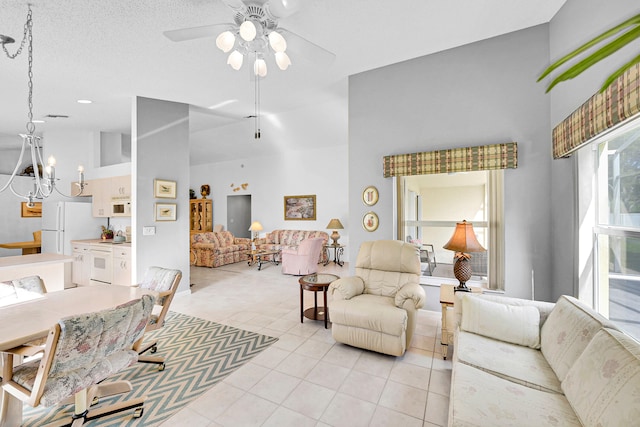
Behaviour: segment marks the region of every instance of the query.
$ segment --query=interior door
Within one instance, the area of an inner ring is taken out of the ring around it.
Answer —
[[[251,223],[251,195],[234,195],[232,196],[227,196],[227,229],[236,237],[241,237],[252,238],[249,229]]]

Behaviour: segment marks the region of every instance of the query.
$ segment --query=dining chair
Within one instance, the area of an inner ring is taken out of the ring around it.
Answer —
[[[89,409],[92,405],[97,404],[99,398],[132,391],[132,385],[127,381],[102,382],[116,373],[135,363],[138,357],[136,348],[142,338],[152,312],[154,296],[145,295],[140,298],[108,310],[66,317],[50,328],[41,358],[14,365],[14,355],[22,356],[22,346],[6,351],[2,385],[3,391],[33,407],[57,405],[72,397],[75,402],[72,419],[64,418],[49,425],[56,426],[67,425],[80,426],[90,420],[122,411],[135,408],[134,417],[142,416],[145,396],[106,406]]]
[[[150,332],[162,328],[165,322],[165,318],[172,300],[180,282],[182,275],[180,270],[152,266],[146,270],[143,280],[138,286],[143,289],[151,290],[157,293],[155,306],[145,332]],[[151,341],[143,343],[138,349],[139,356],[138,361],[142,363],[146,363],[157,364],[160,371],[164,370],[166,361],[164,357],[153,355],[143,355],[148,351],[151,353],[156,353],[158,344],[156,339]]]

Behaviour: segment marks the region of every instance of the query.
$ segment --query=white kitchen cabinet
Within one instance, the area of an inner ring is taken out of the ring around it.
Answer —
[[[74,243],[72,245],[72,256],[73,260],[72,265],[72,282],[79,286],[88,286],[90,283],[91,259],[90,244]]]
[[[131,252],[131,247],[118,245],[113,245],[113,280],[112,284],[124,286],[131,286],[132,284]]]
[[[112,216],[111,208],[113,200],[127,200],[131,198],[131,175],[97,179],[89,181],[89,185],[91,188],[91,193],[93,197],[92,202],[92,213],[94,217],[108,217]]]

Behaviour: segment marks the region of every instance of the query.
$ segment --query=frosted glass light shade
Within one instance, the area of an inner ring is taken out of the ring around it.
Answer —
[[[268,35],[270,45],[275,52],[283,52],[287,49],[287,45],[286,41],[282,35],[275,31],[273,31]]]
[[[288,56],[285,52],[276,52],[275,55],[275,59],[278,66],[281,70],[286,70],[291,64],[290,58]]]
[[[258,58],[254,63],[254,71],[255,75],[262,77],[265,77],[267,74],[267,68],[266,63],[264,59]]]
[[[229,56],[227,62],[233,69],[237,71],[238,70],[242,67],[243,61],[244,56],[239,52],[235,49]]]
[[[253,22],[252,22],[248,20],[243,22],[240,26],[239,31],[241,37],[246,41],[251,41],[255,39],[257,32],[256,28]]]
[[[216,46],[225,53],[230,51],[233,47],[235,43],[235,36],[229,31],[223,31],[216,39]]]

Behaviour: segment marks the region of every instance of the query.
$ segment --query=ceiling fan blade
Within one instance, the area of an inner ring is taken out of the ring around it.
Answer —
[[[306,39],[299,35],[279,26],[278,30],[283,36],[287,43],[287,53],[293,62],[298,58],[302,58],[313,63],[321,66],[328,67],[335,59],[335,54]]]
[[[242,0],[221,0],[224,4],[235,12],[241,12],[241,13],[246,11],[247,7]]]
[[[225,23],[223,24],[216,24],[173,30],[162,32],[166,37],[175,42],[190,40],[207,37],[216,37],[223,31],[233,28],[233,24]]]
[[[287,17],[297,12],[300,8],[300,1],[296,0],[270,0],[265,3],[264,7],[268,14],[277,20]]]

